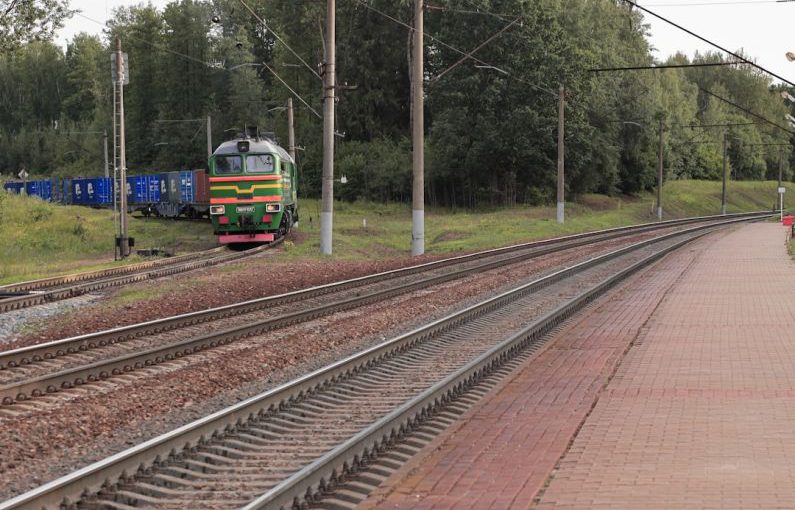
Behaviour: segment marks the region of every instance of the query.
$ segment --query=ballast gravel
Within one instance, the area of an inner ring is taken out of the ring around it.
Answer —
[[[101,295],[87,294],[81,296],[13,311],[3,313],[0,319],[0,350],[6,350],[13,347],[15,338],[27,336],[26,329],[30,324],[45,325],[49,322],[57,323],[56,317],[82,308],[89,304],[101,299]]]
[[[547,272],[616,248],[628,241],[614,241],[594,247],[581,247],[425,289],[370,305],[237,342],[223,348],[182,358],[189,362],[135,385],[114,381],[116,387],[97,392],[90,391],[91,384],[81,387],[77,395],[48,408],[14,417],[0,414],[0,443],[4,449],[0,461],[0,500],[9,498],[86,465],[285,382],[358,351],[474,303]],[[217,268],[207,273],[174,276],[166,282],[167,292],[157,290],[165,281],[140,283],[133,288],[150,289],[159,296],[133,304],[93,303],[31,334],[16,338],[10,343],[20,346],[269,295],[419,263],[416,258],[377,262],[358,261],[274,262],[263,256],[229,267]]]

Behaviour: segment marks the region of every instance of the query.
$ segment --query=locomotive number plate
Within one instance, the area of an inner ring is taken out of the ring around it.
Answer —
[[[237,206],[236,208],[236,212],[239,213],[252,213],[255,211],[255,207],[252,205],[248,205],[250,206]]]

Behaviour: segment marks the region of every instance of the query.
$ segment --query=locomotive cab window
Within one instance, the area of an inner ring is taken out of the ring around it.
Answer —
[[[250,155],[246,156],[246,168],[248,173],[273,173],[276,167],[275,158],[270,154],[259,154],[257,155]]]
[[[242,173],[242,156],[216,156],[215,161],[215,173],[218,175]]]

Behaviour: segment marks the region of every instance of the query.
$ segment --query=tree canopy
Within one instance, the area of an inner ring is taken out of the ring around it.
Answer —
[[[727,142],[728,166],[736,179],[775,179],[783,157],[786,179],[792,152],[790,133],[745,113],[731,102],[786,127],[785,114],[792,112],[779,93],[786,89],[748,64],[657,70],[594,72],[596,68],[638,67],[664,64],[727,63],[726,56],[716,52],[654,60],[642,14],[614,0],[439,0],[425,13],[426,195],[430,205],[474,206],[551,203],[554,197],[557,145],[557,90],[563,84],[566,92],[566,187],[570,193],[636,193],[654,187],[662,127],[662,152],[666,178],[720,179],[723,171],[723,140]],[[318,196],[322,163],[321,122],[324,3],[280,0],[178,0],[160,10],[144,5],[117,9],[101,37],[79,33],[64,50],[30,32],[0,55],[0,172],[7,174],[23,166],[40,175],[84,175],[102,173],[101,132],[112,129],[112,90],[109,61],[118,36],[130,57],[130,84],[125,87],[128,166],[133,173],[206,166],[205,118],[212,116],[214,145],[252,124],[286,139],[285,100],[294,98],[303,195]],[[410,35],[413,1],[349,0],[337,4],[337,172],[349,181],[337,191],[345,199],[409,201],[411,196]],[[66,1],[22,2],[18,5],[52,5],[66,13]],[[45,34],[62,17],[37,25]]]
[[[69,8],[69,0],[2,0],[0,4],[0,53],[14,50],[22,44],[35,40],[51,40],[54,31],[63,26],[63,21],[74,13]]]

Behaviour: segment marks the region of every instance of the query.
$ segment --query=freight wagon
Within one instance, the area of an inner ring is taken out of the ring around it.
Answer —
[[[209,217],[208,177],[205,169],[185,170],[152,175],[135,175],[127,176],[125,189],[128,205],[128,212],[141,211],[145,216],[154,215],[174,218],[182,216],[192,218]],[[45,200],[71,205],[81,205],[95,207],[112,207],[114,203],[114,192],[118,198],[119,189],[113,178],[95,177],[91,178],[50,179],[21,182],[6,182],[3,187],[6,191],[18,194],[23,193]]]

